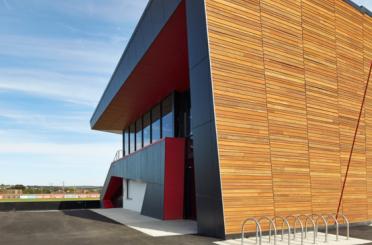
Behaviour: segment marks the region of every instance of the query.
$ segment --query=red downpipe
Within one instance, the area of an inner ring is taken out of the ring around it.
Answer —
[[[360,121],[364,105],[368,87],[372,69],[372,61],[370,65],[369,73],[366,84],[363,98],[362,103],[361,105],[358,119],[353,141],[350,153],[347,167],[341,193],[338,206],[336,215],[336,219],[337,219],[339,214],[342,201],[345,188],[348,175],[351,163],[352,156],[355,143],[358,130],[360,123]]]

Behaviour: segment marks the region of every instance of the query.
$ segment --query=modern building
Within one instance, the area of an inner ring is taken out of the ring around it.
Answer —
[[[105,208],[120,207],[136,211],[148,216],[163,219],[196,219],[200,234],[219,237],[239,233],[243,219],[250,217],[336,212],[370,64],[372,57],[372,14],[366,9],[346,0],[151,0],[148,4],[91,119],[92,129],[123,135],[123,156],[119,155],[111,165],[103,191],[102,202]],[[370,91],[363,111],[342,205],[342,211],[353,222],[372,221],[372,91]]]

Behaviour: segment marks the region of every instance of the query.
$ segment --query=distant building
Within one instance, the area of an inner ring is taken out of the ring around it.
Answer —
[[[219,237],[239,233],[243,218],[263,216],[336,213],[343,179],[372,53],[372,23],[371,12],[348,1],[338,0],[257,0],[251,1],[217,0],[151,0],[148,5],[91,119],[92,129],[123,135],[123,157],[119,154],[111,165],[102,193],[102,202],[105,208],[122,207],[159,219],[197,219],[199,234]],[[372,94],[371,90],[363,115],[342,209],[352,222],[372,221]]]

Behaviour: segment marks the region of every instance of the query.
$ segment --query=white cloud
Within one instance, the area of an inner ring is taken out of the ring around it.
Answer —
[[[68,185],[103,185],[106,175],[114,156],[116,149],[119,149],[120,145],[106,142],[99,144],[92,143],[90,144],[68,144],[46,143],[6,143],[0,142],[0,168],[2,169],[0,177],[0,183],[17,184],[15,183],[47,185],[51,183],[60,184],[64,181]]]
[[[135,23],[139,18],[149,0],[110,0],[102,1],[82,0],[78,1],[72,0],[67,0],[63,1],[59,1],[57,7],[68,14],[83,16],[93,18],[96,20],[101,20],[113,22],[117,22],[121,23],[130,21]]]
[[[80,133],[93,133],[90,129],[89,124],[90,113],[84,112],[75,112],[61,113],[57,111],[53,113],[41,113],[33,112],[22,110],[17,110],[8,108],[0,107],[0,120],[1,122],[1,117],[6,118],[11,120],[12,127],[28,127],[39,128],[45,130],[52,130],[61,132]]]
[[[12,91],[25,93],[33,95],[47,97],[51,99],[86,105],[93,107],[97,104],[104,88],[108,82],[108,78],[101,76],[68,74],[64,74],[57,72],[51,72],[35,69],[22,69],[0,68],[0,91]]]
[[[52,156],[56,158],[60,158],[77,159],[84,159],[88,157],[92,159],[95,158],[105,158],[109,157],[114,156],[115,152],[118,148],[119,144],[100,143],[80,144],[72,144],[70,143],[66,144],[46,142],[44,143],[31,143],[15,142],[11,143],[5,142],[0,142],[0,154],[38,154],[46,156]]]
[[[127,39],[119,41],[115,36],[111,40],[95,40],[59,38],[47,38],[33,37],[22,35],[0,35],[1,40],[0,45],[0,55],[12,56],[13,57],[20,60],[25,59],[34,59],[34,62],[45,62],[42,64],[48,67],[48,63],[52,63],[55,70],[87,72],[93,72],[96,74],[104,74],[111,73],[120,57],[125,46]]]
[[[45,96],[52,99],[63,100],[68,102],[79,103],[91,106],[95,106],[98,102],[101,95],[111,76],[123,50],[124,44],[120,43],[116,40],[111,42],[71,39],[40,38],[15,35],[0,35],[1,40],[0,45],[0,56],[10,56],[17,61],[30,60],[36,65],[30,64],[23,68],[20,66],[16,66],[0,68],[0,90],[15,91],[41,96]]]

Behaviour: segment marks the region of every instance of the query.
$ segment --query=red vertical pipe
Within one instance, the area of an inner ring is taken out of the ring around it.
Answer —
[[[366,84],[363,98],[362,103],[360,109],[359,115],[356,128],[355,131],[352,145],[350,153],[347,167],[341,193],[338,206],[336,215],[336,219],[337,219],[339,214],[342,201],[346,184],[347,179],[350,167],[353,151],[355,144],[356,138],[360,123],[360,121],[363,109],[365,102],[366,96],[372,69],[372,63],[371,61],[370,66],[369,73]]]

